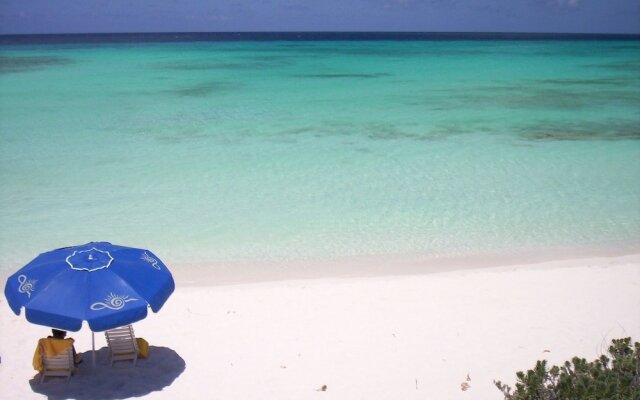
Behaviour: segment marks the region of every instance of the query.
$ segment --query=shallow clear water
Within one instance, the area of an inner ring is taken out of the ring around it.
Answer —
[[[41,251],[94,240],[151,248],[168,262],[289,259],[363,255],[417,253],[441,256],[566,246],[603,245],[640,242],[640,41],[511,41],[289,42],[283,41],[1,46],[0,51],[0,269],[16,269]]]

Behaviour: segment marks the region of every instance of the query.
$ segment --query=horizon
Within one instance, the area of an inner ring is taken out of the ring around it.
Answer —
[[[217,31],[195,30],[191,31],[187,30],[181,31],[125,31],[109,32],[105,31],[87,32],[83,31],[73,32],[64,32],[42,33],[35,32],[23,33],[4,33],[0,32],[0,36],[44,35],[115,35],[138,34],[221,34],[248,33],[274,33],[283,34],[320,33],[339,34],[343,33],[356,34],[362,33],[363,34],[378,33],[387,34],[520,34],[543,35],[600,35],[623,36],[636,36],[640,37],[640,32],[585,32],[563,31],[508,31],[504,30],[486,31],[460,30],[438,30],[440,31],[418,30],[221,30]]]
[[[138,35],[142,36],[163,35],[277,35],[325,35],[329,36],[348,35],[358,36],[371,35],[368,39],[385,38],[392,35],[403,36],[425,36],[431,36],[435,38],[439,36],[455,38],[455,36],[466,37],[479,36],[512,39],[542,37],[554,38],[577,37],[604,37],[627,38],[633,40],[640,40],[640,33],[584,32],[557,32],[547,31],[543,32],[531,31],[387,31],[383,30],[373,31],[348,30],[302,31],[288,30],[270,31],[248,31],[141,31],[119,32],[70,32],[48,33],[0,33],[0,37],[43,36],[117,36]]]

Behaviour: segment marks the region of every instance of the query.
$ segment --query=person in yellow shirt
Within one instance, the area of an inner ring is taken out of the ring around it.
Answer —
[[[39,340],[33,358],[33,366],[35,370],[42,372],[43,368],[42,355],[53,356],[61,354],[69,348],[72,349],[74,361],[74,365],[77,365],[82,362],[81,356],[76,353],[74,346],[74,339],[66,337],[67,332],[62,330],[52,329],[52,335]]]

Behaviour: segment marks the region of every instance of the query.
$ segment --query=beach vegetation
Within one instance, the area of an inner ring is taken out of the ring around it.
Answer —
[[[587,400],[605,399],[616,400],[640,400],[640,343],[636,342],[632,343],[631,337],[614,339],[608,349],[609,356],[604,354],[595,360],[588,363],[584,358],[575,357],[559,366],[548,368],[546,360],[538,360],[533,368],[525,372],[521,371],[516,373],[517,380],[515,384],[515,389],[499,381],[494,381],[495,385],[503,394],[505,400],[560,400],[564,399]]]

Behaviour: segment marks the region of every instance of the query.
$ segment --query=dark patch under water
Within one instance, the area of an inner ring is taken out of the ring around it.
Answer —
[[[236,62],[223,62],[212,60],[203,60],[181,61],[160,63],[155,65],[156,68],[168,70],[183,71],[196,71],[219,70],[260,70],[285,66],[290,64],[290,61],[267,56],[263,57],[253,57],[250,59],[245,58]]]
[[[424,134],[416,133],[388,123],[372,123],[367,126],[368,138],[376,140],[403,140],[428,141],[441,139],[453,135],[459,132],[448,132],[442,129]]]
[[[384,122],[371,122],[364,125],[357,123],[349,123],[334,121],[324,121],[319,128],[304,127],[302,133],[314,131],[319,135],[340,135],[345,136],[358,135],[364,132],[369,139],[376,140],[403,140],[424,141],[441,140],[457,136],[478,133],[503,136],[533,142],[556,141],[609,141],[640,140],[640,125],[633,119],[626,120],[614,120],[606,122],[580,121],[542,121],[525,125],[510,124],[506,126],[498,127],[490,121],[476,120],[444,122],[428,129],[418,129],[414,126]]]
[[[613,106],[633,109],[640,106],[640,79],[628,77],[613,77],[609,78],[577,79],[559,79],[524,81],[511,85],[474,86],[462,88],[441,89],[424,95],[405,96],[403,103],[409,106],[423,107],[432,111],[464,109],[489,110],[493,108],[521,110],[564,110],[597,109],[604,106]]]
[[[543,84],[562,85],[601,85],[622,86],[626,86],[639,83],[640,79],[633,77],[609,77],[605,78],[579,79],[548,79],[536,81]]]
[[[424,58],[432,60],[438,57],[451,57],[484,56],[494,58],[503,56],[508,57],[516,55],[531,56],[531,51],[526,47],[500,42],[486,42],[482,44],[473,46],[466,44],[455,46],[442,45],[437,43],[392,47],[385,45],[381,46],[375,43],[345,43],[337,43],[317,42],[313,43],[303,42],[285,42],[268,48],[261,48],[261,52],[280,53],[284,51],[299,59],[306,59],[311,58],[315,60],[326,57],[331,58],[336,56],[351,57],[378,57],[402,59],[411,58]],[[249,53],[254,51],[250,48],[227,48],[225,51],[240,53]]]
[[[205,82],[199,84],[170,90],[167,92],[182,97],[205,97],[215,93],[219,93],[237,89],[243,85],[237,83],[223,82]]]
[[[531,140],[552,141],[574,141],[595,140],[602,141],[631,140],[640,140],[640,131],[632,132],[626,132],[618,134],[606,134],[590,131],[534,131],[522,135],[523,138]]]
[[[538,141],[607,141],[630,140],[640,140],[640,126],[634,121],[612,121],[608,123],[595,123],[591,122],[571,123],[547,123],[543,122],[531,126],[521,127],[520,132],[520,137],[527,140]]]
[[[14,73],[25,72],[50,67],[68,65],[74,63],[71,59],[63,57],[53,56],[8,56],[0,55],[0,73]]]
[[[635,60],[631,61],[620,61],[604,64],[600,64],[590,65],[588,66],[600,68],[607,69],[619,72],[631,72],[636,74],[636,76],[640,76],[640,60]]]
[[[391,74],[387,73],[319,73],[315,74],[297,74],[292,76],[302,78],[314,78],[327,79],[356,78],[364,78],[362,79],[377,78],[391,76]]]

